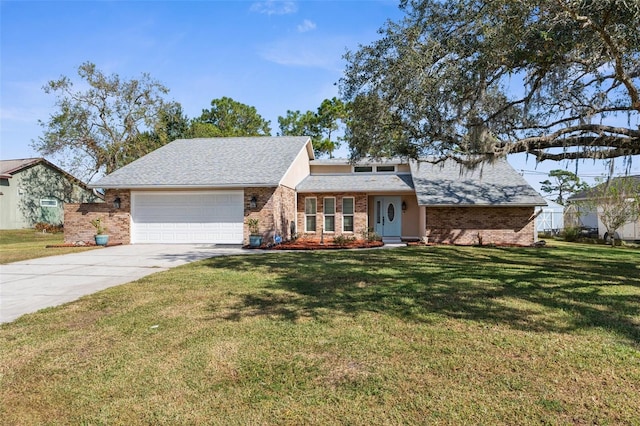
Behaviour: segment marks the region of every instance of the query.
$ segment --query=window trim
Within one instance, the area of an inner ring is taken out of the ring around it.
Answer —
[[[313,233],[317,232],[317,197],[305,197],[304,205],[305,209],[304,208],[305,218],[304,225],[305,233]],[[307,208],[307,201],[310,201],[313,200],[315,205],[315,212],[313,213],[308,213]],[[314,217],[315,229],[311,230],[308,229],[308,218],[310,217]]]
[[[376,168],[376,173],[395,173],[396,171],[396,166],[394,165],[377,165]],[[380,170],[382,168],[386,168],[391,170]]]
[[[353,166],[353,173],[373,173],[373,166]]]
[[[337,231],[335,231],[336,225],[336,212],[337,208],[336,203],[336,196],[331,196],[329,197],[323,197],[323,231],[327,233],[333,233]],[[326,206],[327,205],[326,201],[331,199],[333,200],[333,212],[326,212]],[[329,216],[333,218],[333,230],[328,230],[326,226],[327,224],[326,220]]]
[[[49,198],[42,198],[44,199],[40,199],[40,207],[57,208],[58,206],[58,201],[57,199]]]
[[[345,197],[342,197],[342,214],[343,218],[342,223],[342,232],[345,233],[351,232],[351,233],[355,232],[355,197],[353,196],[349,196]],[[352,206],[351,213],[345,213],[345,206],[344,202],[347,198],[348,199],[352,200]],[[345,227],[345,222],[344,218],[346,217],[351,217],[352,229],[350,230],[346,230]]]

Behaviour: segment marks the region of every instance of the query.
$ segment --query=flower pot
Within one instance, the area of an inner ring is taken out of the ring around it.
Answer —
[[[261,246],[262,242],[262,236],[256,235],[250,235],[249,238],[250,246],[253,247],[257,247]]]
[[[108,242],[109,236],[109,235],[104,234],[94,235],[96,245],[102,246],[106,246]]]

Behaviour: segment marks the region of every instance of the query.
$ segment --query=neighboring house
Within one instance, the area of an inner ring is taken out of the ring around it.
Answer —
[[[43,158],[30,158],[28,159],[0,160],[0,229],[14,229],[29,228],[40,222],[58,225],[63,224],[63,207],[65,203],[96,202],[102,201],[96,194],[82,182]]]
[[[598,236],[603,239],[608,240],[609,236],[605,227],[600,218],[601,209],[594,209],[582,203],[586,201],[593,199],[599,188],[608,183],[602,183],[596,187],[577,193],[566,199],[570,206],[570,210],[575,218],[574,221],[579,226],[585,226],[598,229]],[[634,221],[625,224],[616,231],[616,239],[631,241],[636,241],[640,240],[640,216]],[[640,188],[640,175],[632,175],[613,179],[630,179],[635,180]]]
[[[436,164],[415,161],[389,160],[351,164],[346,160],[315,160],[310,139],[306,137],[241,137],[177,140],[164,146],[99,180],[93,187],[105,189],[105,203],[101,206],[87,204],[65,206],[65,241],[89,241],[93,234],[88,220],[100,216],[104,218],[114,242],[131,243],[197,243],[242,244],[248,241],[247,218],[259,218],[262,237],[271,242],[276,234],[286,240],[294,236],[328,240],[342,234],[360,237],[369,228],[388,241],[407,239],[426,239],[430,242],[462,244],[506,244],[531,245],[535,240],[534,208],[547,203],[504,159],[469,171],[452,162]]]

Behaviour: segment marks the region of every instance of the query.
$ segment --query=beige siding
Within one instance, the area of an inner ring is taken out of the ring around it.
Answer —
[[[310,174],[309,157],[310,154],[308,149],[303,149],[297,156],[285,174],[280,183],[282,185],[293,189],[305,178]],[[309,147],[308,143],[305,147]]]

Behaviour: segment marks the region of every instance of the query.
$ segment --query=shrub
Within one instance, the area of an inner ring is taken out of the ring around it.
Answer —
[[[368,242],[380,241],[383,239],[371,228],[364,228],[361,233],[363,239]]]
[[[35,230],[45,233],[50,233],[55,234],[63,232],[63,225],[61,224],[52,224],[43,222],[39,222],[34,225]]]
[[[336,245],[341,246],[345,246],[356,241],[356,237],[352,236],[338,235],[333,238],[333,243]]]
[[[568,227],[564,229],[563,236],[564,240],[568,242],[573,242],[577,241],[580,236],[581,232],[580,228],[578,227]]]

